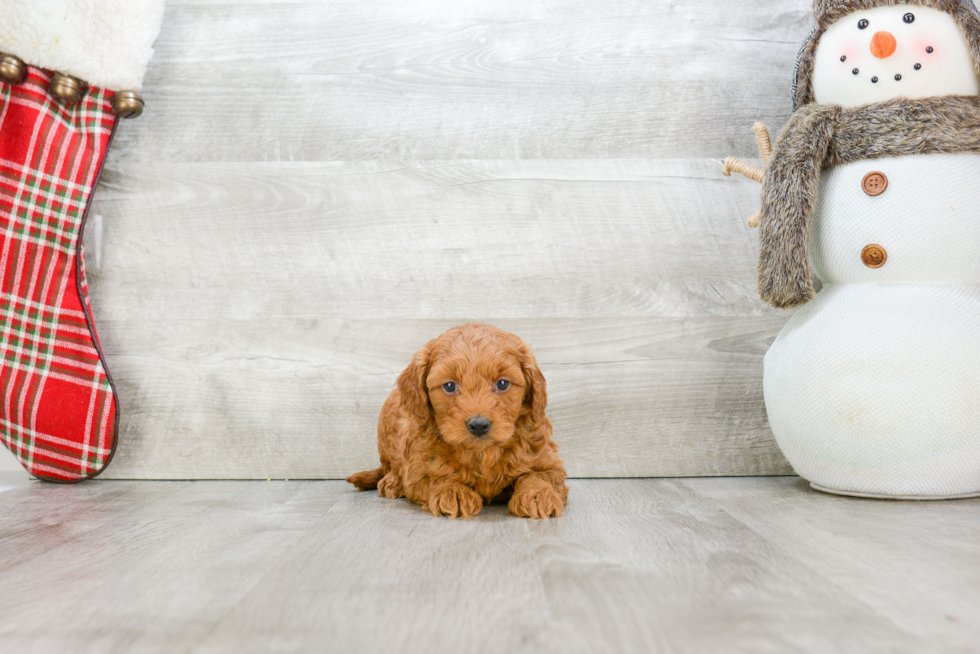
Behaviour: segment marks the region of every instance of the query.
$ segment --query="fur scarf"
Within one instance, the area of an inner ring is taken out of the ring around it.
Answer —
[[[980,96],[947,96],[915,100],[897,99],[850,109],[834,105],[807,104],[795,113],[778,138],[764,173],[760,219],[759,291],[763,300],[776,307],[795,307],[803,304],[814,296],[808,249],[810,220],[816,204],[819,179],[823,168],[861,160],[917,154],[952,153],[980,153]]]

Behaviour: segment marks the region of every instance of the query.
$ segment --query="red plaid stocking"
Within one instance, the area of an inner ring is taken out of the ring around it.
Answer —
[[[97,475],[110,462],[115,446],[117,422],[116,398],[95,331],[89,307],[80,242],[83,223],[115,125],[111,92],[91,87],[79,103],[69,107],[57,102],[48,91],[52,73],[30,66],[26,80],[19,84],[0,83],[0,294],[0,439],[35,477],[56,481],[77,481]]]

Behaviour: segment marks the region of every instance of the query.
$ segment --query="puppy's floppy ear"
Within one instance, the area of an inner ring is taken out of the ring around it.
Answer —
[[[536,426],[545,419],[545,412],[547,405],[547,394],[546,381],[532,353],[526,344],[520,342],[517,349],[525,383],[525,389],[524,406],[529,415],[532,425]]]
[[[426,383],[430,367],[431,354],[437,339],[432,339],[415,354],[411,362],[398,378],[397,383],[403,405],[421,421],[429,420],[431,411]]]

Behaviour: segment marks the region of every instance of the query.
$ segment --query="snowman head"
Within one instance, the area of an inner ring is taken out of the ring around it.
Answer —
[[[797,107],[813,102],[854,107],[900,97],[912,99],[948,95],[980,95],[980,19],[970,0],[815,0],[816,29],[801,51],[794,99]]]

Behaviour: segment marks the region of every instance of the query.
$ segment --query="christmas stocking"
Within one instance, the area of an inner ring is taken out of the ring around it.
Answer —
[[[71,482],[90,478],[102,472],[114,454],[119,413],[115,391],[107,370],[89,306],[81,241],[84,223],[111,139],[120,118],[140,115],[143,105],[138,93],[162,17],[163,0],[0,0],[0,155],[0,434],[0,439],[35,477],[52,481]]]

